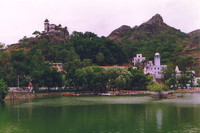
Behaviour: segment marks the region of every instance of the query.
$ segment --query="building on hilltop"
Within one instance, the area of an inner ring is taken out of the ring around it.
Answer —
[[[149,74],[153,75],[154,79],[161,79],[163,76],[163,70],[167,68],[167,65],[161,65],[160,60],[160,55],[159,53],[155,53],[154,60],[154,64],[152,61],[148,61],[147,64],[146,62],[143,70],[145,74],[149,73]],[[141,63],[141,62],[146,60],[146,57],[142,57],[142,54],[137,54],[136,57],[134,57],[132,61],[135,66],[137,63]]]
[[[137,63],[142,63],[142,61],[146,60],[146,57],[142,57],[142,54],[136,54],[136,57],[133,57],[132,62],[135,66]]]
[[[65,27],[63,28],[60,23],[58,26],[54,24],[50,24],[48,19],[47,18],[44,22],[44,29],[43,34],[46,35],[57,35],[62,36],[66,38],[70,37],[69,36],[69,33],[67,27]]]

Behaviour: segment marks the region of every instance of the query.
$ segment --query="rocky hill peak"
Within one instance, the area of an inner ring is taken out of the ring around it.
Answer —
[[[131,27],[126,25],[122,25],[122,26],[118,28],[112,32],[111,33],[108,37],[109,38],[112,40],[120,41],[118,39],[118,38],[123,36],[125,34],[131,31]]]
[[[152,17],[146,22],[138,26],[136,26],[132,28],[130,26],[126,26],[124,25],[117,29],[112,32],[111,33],[108,37],[110,39],[120,43],[122,41],[120,40],[127,39],[133,41],[148,40],[152,38],[157,35],[172,35],[178,37],[182,36],[186,37],[188,35],[170,26],[165,23],[164,22],[162,17],[160,14],[156,14]]]
[[[129,30],[131,30],[131,27],[126,25],[122,25],[122,26],[115,30],[110,34],[115,35],[119,35]]]
[[[148,24],[161,24],[159,25],[164,24],[162,16],[159,14],[157,14],[153,16],[150,20],[145,23]]]

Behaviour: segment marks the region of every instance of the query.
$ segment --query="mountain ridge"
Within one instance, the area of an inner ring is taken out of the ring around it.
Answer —
[[[196,70],[200,69],[200,60],[198,54],[200,50],[200,41],[199,30],[192,31],[188,34],[184,33],[177,29],[166,24],[160,14],[157,14],[152,17],[146,22],[138,26],[131,27],[126,25],[122,25],[121,27],[114,30],[110,34],[107,38],[113,41],[110,42],[103,37],[98,37],[93,33],[87,32],[89,33],[73,32],[70,36],[68,40],[63,39],[58,36],[43,36],[32,38],[23,38],[18,44],[9,46],[7,51],[11,50],[24,49],[27,51],[38,45],[38,48],[41,48],[40,44],[45,47],[48,43],[51,47],[51,52],[46,49],[44,51],[44,57],[46,53],[47,54],[52,56],[55,49],[56,45],[71,45],[75,48],[75,52],[79,53],[81,60],[86,58],[85,53],[88,53],[88,47],[92,46],[91,47],[91,53],[95,55],[95,57],[88,55],[87,58],[92,58],[95,62],[98,58],[99,64],[103,64],[103,60],[107,60],[108,56],[110,56],[110,60],[114,63],[118,64],[123,63],[130,63],[131,59],[138,53],[142,53],[150,60],[152,60],[154,53],[158,52],[161,53],[162,59],[162,63],[170,65],[176,65],[176,60],[182,56],[190,56],[194,57],[196,63],[194,67]],[[109,51],[105,50],[105,47],[112,48],[114,51],[113,55],[117,57],[120,52],[120,49],[123,54],[123,58],[120,59],[120,63],[114,58],[109,54],[113,51]],[[117,45],[113,44],[114,41]],[[108,45],[114,45],[112,47]],[[106,61],[108,65],[109,61]],[[97,40],[99,41],[97,44]],[[48,53],[52,52],[52,54]]]
[[[129,28],[124,28],[124,26],[122,26],[116,29],[109,34],[108,38],[112,40],[113,40],[120,45],[122,45],[133,44],[138,43],[137,47],[141,47],[141,49],[146,49],[146,52],[145,50],[141,51],[136,50],[141,53],[143,52],[144,54],[150,51],[161,52],[161,54],[167,50],[163,50],[159,51],[156,46],[155,49],[157,50],[151,50],[146,48],[144,44],[149,44],[149,46],[154,47],[159,40],[159,42],[161,46],[159,47],[164,47],[165,44],[170,43],[172,48],[173,47],[180,47],[180,49],[177,53],[179,54],[175,54],[176,52],[175,50],[173,57],[170,58],[175,58],[177,59],[182,56],[191,56],[195,59],[195,64],[194,69],[199,70],[200,68],[200,57],[199,59],[200,51],[200,29],[196,30],[193,31],[187,34],[187,33],[182,32],[179,30],[166,24],[160,14],[155,14],[154,16],[150,18],[147,22],[145,22],[138,26],[136,26],[132,28],[129,26],[125,26]],[[170,48],[167,45],[166,49]],[[139,44],[143,44],[144,45],[139,45]]]
[[[141,24],[140,26],[136,26],[132,28],[131,27],[129,26],[125,26],[130,28],[126,28],[124,28],[124,25],[116,29],[110,33],[108,37],[109,39],[117,41],[119,43],[121,42],[118,40],[122,40],[119,38],[123,37],[124,32],[125,33],[129,33],[129,37],[128,38],[133,41],[141,40],[138,37],[138,35],[142,35],[146,37],[150,37],[157,34],[164,34],[169,33],[173,34],[177,32],[179,32],[186,35],[188,34],[181,32],[181,31],[174,28],[170,26],[165,23],[164,22],[162,16],[160,14],[156,14],[150,19],[146,22]],[[130,29],[131,28],[131,30],[131,32],[130,33]],[[116,36],[117,35],[119,36]]]

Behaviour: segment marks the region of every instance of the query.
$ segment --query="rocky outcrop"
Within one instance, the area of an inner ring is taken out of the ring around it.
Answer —
[[[159,14],[154,15],[148,22],[144,23],[145,24],[152,24],[165,25],[163,21],[163,19],[161,15]]]
[[[131,31],[131,27],[126,25],[122,25],[122,26],[112,32],[108,37],[109,39],[114,40],[118,42],[120,42],[121,39],[119,39],[126,35],[130,33]]]
[[[162,16],[158,14],[156,14],[150,19],[146,22],[142,24],[138,27],[139,26],[134,26],[136,27],[132,28],[129,26],[124,25],[120,27],[112,32],[111,33],[108,37],[110,39],[115,41],[119,43],[125,38],[127,38],[132,41],[138,41],[145,38],[151,37],[155,35],[158,35],[163,34],[161,35],[170,34],[174,34],[176,37],[180,32],[180,31],[174,28],[169,26],[165,23],[164,22]]]
[[[162,19],[161,15],[157,14],[155,15],[148,21],[140,25],[138,29],[140,30],[138,30],[140,33],[141,35],[142,33],[148,35],[153,35],[163,32],[167,32],[171,27],[164,23],[163,18]]]

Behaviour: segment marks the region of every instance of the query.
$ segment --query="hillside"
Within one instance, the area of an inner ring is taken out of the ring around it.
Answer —
[[[175,67],[175,65],[179,65],[181,70],[185,69],[193,69],[199,72],[200,68],[200,38],[199,30],[197,30],[188,34],[182,32],[166,24],[158,13],[148,21],[138,26],[132,27],[124,25],[114,31],[107,37],[98,37],[95,33],[87,32],[83,33],[74,31],[71,35],[64,36],[61,34],[48,34],[43,32],[39,35],[37,31],[36,37],[30,38],[23,37],[18,43],[8,46],[9,47],[0,51],[0,77],[6,81],[9,86],[16,86],[18,77],[20,81],[20,86],[27,85],[30,80],[37,86],[62,86],[62,74],[51,67],[53,63],[63,63],[63,69],[68,75],[66,83],[73,84],[72,79],[75,79],[74,82],[77,83],[76,79],[74,74],[76,70],[87,66],[98,65],[102,66],[131,64],[132,58],[138,53],[142,53],[149,60],[153,60],[154,54],[158,51],[161,55],[161,63],[169,66],[170,67]]]
[[[173,35],[179,38],[176,39],[185,38],[186,38],[189,36],[181,31],[169,26],[165,23],[164,22],[162,17],[158,14],[154,15],[151,19],[144,23],[139,26],[136,26],[132,28],[129,26],[124,26],[124,25],[120,27],[112,32],[111,33],[108,37],[109,39],[117,41],[118,43],[122,43],[123,39],[127,39],[133,41],[137,41],[148,40],[154,38],[155,38],[156,35],[165,35],[165,36],[169,35]]]
[[[189,33],[189,34],[191,37],[191,41],[184,49],[181,55],[186,56],[192,56],[195,60],[194,69],[197,70],[198,73],[196,74],[200,76],[200,30],[196,30],[194,31]]]
[[[138,53],[142,53],[143,55],[147,57],[147,60],[153,60],[154,53],[159,52],[161,55],[162,60],[162,64],[166,64],[172,66],[177,65],[177,61],[180,57],[185,56],[191,56],[195,59],[195,63],[193,67],[197,71],[200,67],[199,51],[200,38],[199,40],[200,31],[197,30],[188,34],[181,32],[181,31],[170,26],[165,23],[161,15],[157,14],[146,22],[138,26],[131,27],[126,25],[124,25],[113,31],[107,38],[103,37],[99,37],[95,34],[90,32],[80,33],[82,32],[74,32],[70,35],[68,39],[62,37],[57,35],[44,35],[38,36],[34,38],[24,38],[19,41],[19,43],[9,46],[5,51],[7,53],[12,55],[14,51],[23,50],[26,54],[39,55],[46,61],[55,62],[60,62],[65,63],[69,61],[72,61],[76,58],[81,59],[79,60],[90,59],[94,64],[101,65],[117,65],[131,63],[132,57]]]
[[[162,57],[162,62],[168,64],[175,64],[179,57],[184,56],[192,56],[195,60],[195,64],[194,69],[198,70],[200,67],[200,59],[199,54],[200,50],[199,46],[200,42],[200,30],[197,30],[187,34],[166,24],[163,19],[161,15],[157,14],[154,16],[146,22],[140,25],[141,26],[136,26],[132,28],[129,26],[122,26],[110,33],[111,34],[107,37],[112,40],[113,40],[120,45],[123,45],[128,48],[130,53],[128,54],[133,56],[137,53],[141,53],[148,57],[148,59],[153,59],[153,53],[158,52],[160,52]]]
[[[199,36],[200,36],[200,29],[193,31],[189,33],[190,35]]]

